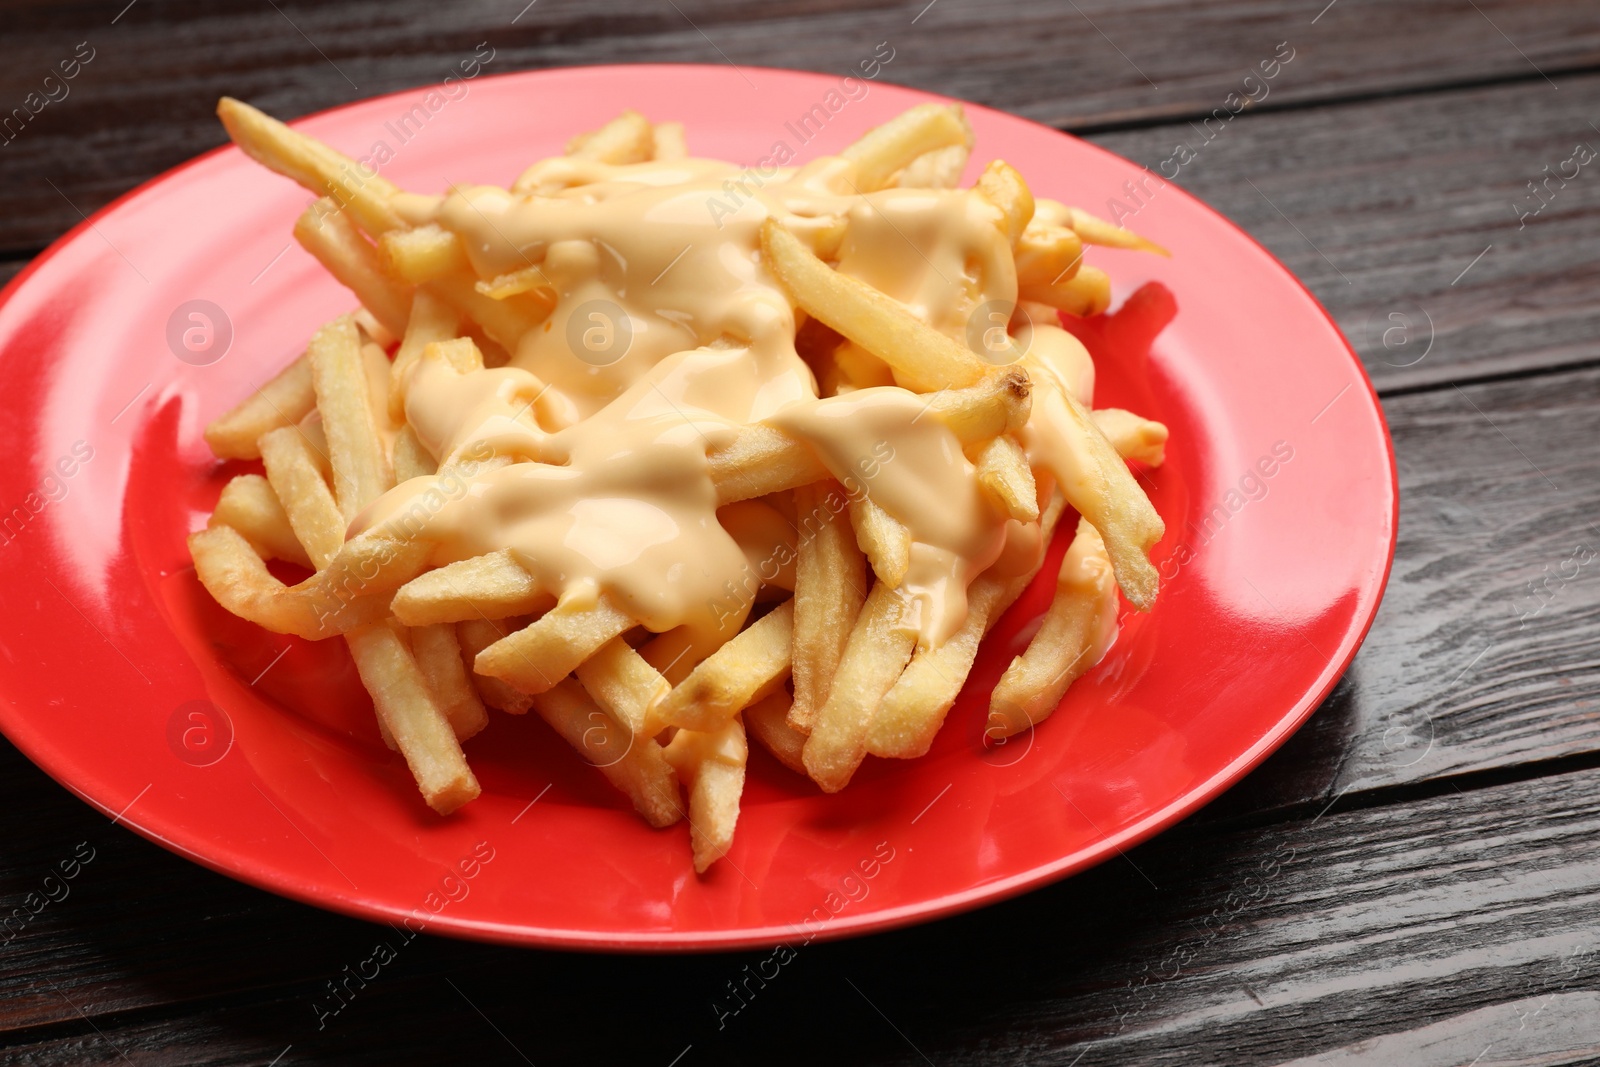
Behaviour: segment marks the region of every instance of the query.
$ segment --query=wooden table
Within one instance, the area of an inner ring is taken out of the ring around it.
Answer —
[[[0,148],[0,277],[8,277],[88,210],[222,140],[212,102],[225,91],[287,117],[434,79],[487,40],[496,70],[626,61],[733,62],[832,70],[857,42],[890,41],[897,54],[883,77],[1012,111],[1075,132],[1152,167],[1188,141],[1260,60],[1294,52],[1268,94],[1225,125],[1177,180],[1253,233],[1313,289],[1361,352],[1394,432],[1403,498],[1398,554],[1378,622],[1344,681],[1299,736],[1218,803],[1121,860],[1014,901],[915,929],[808,949],[738,1014],[719,1020],[713,1005],[762,953],[642,959],[545,953],[422,938],[320,1031],[312,1004],[347,964],[367,957],[382,929],[287,902],[208,872],[110,824],[6,747],[0,755],[0,912],[10,913],[75,848],[92,857],[69,893],[0,945],[0,1044],[15,1063],[678,1063],[1243,1063],[1570,1064],[1600,1060],[1600,529],[1600,166],[1533,194],[1528,184],[1571,168],[1577,144],[1600,146],[1600,18],[1592,0],[1246,0],[1200,5],[1177,0],[794,0],[756,5],[724,0],[472,0],[11,3],[4,5],[0,107],[19,105],[59,60],[91,53],[75,80]]]

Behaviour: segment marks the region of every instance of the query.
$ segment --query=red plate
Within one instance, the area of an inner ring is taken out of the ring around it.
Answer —
[[[485,793],[452,819],[423,806],[402,762],[384,748],[341,642],[315,645],[259,631],[219,611],[198,587],[184,545],[231,473],[205,449],[201,427],[297,354],[314,327],[352,302],[289,237],[307,195],[227,147],[139,188],[73,230],[7,288],[0,317],[0,581],[9,610],[0,616],[0,728],[38,765],[93,805],[161,845],[255,885],[340,912],[488,940],[602,949],[690,949],[764,945],[892,927],[972,907],[1079,871],[1177,821],[1247,773],[1306,719],[1349,663],[1377,608],[1394,548],[1397,496],[1391,446],[1370,383],[1336,327],[1299,283],[1249,237],[1182,191],[1091,145],[1011,116],[970,106],[981,161],[1005,157],[1043,194],[1103,213],[1143,205],[1128,223],[1172,250],[1173,259],[1096,249],[1115,286],[1115,314],[1079,327],[1100,365],[1100,405],[1128,406],[1170,425],[1169,463],[1146,480],[1169,531],[1155,555],[1166,582],[1153,613],[1128,617],[1115,648],[1035,733],[994,749],[982,744],[985,696],[1049,598],[1040,582],[1001,623],[928,758],[867,764],[846,792],[827,797],[756,752],[732,854],[704,879],[691,871],[686,826],[653,832],[537,718],[500,716],[467,749]],[[629,106],[687,123],[694,152],[756,163],[782,143],[803,161],[930,96],[884,84],[757,68],[639,66],[559,70],[451,83],[453,98],[416,89],[308,118],[303,129],[356,156],[392,153],[382,171],[403,186],[435,192],[454,182],[510,182],[523,166]]]

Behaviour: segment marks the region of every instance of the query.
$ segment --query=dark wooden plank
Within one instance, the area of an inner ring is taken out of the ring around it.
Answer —
[[[1592,298],[1600,276],[1600,158],[1585,166],[1568,162],[1581,142],[1600,155],[1600,136],[1587,117],[1600,114],[1600,77],[1564,77],[1559,94],[1542,82],[1253,116],[1204,128],[1187,124],[1096,136],[1102,145],[1167,175],[1251,232],[1301,277],[1334,315],[1382,391],[1600,360],[1600,304]],[[1544,180],[1546,166],[1553,175],[1543,210],[1522,220],[1517,215],[1540,206],[1527,183]],[[1179,144],[1197,153],[1185,167]],[[1084,205],[1112,214],[1116,204]]]
[[[1301,0],[1245,0],[1205,6],[1166,0],[1144,2],[1017,0],[983,4],[879,0],[866,5],[813,0],[768,7],[723,0],[618,0],[605,4],[547,0],[531,6],[495,0],[445,5],[420,1],[274,4],[142,1],[117,17],[122,4],[8,4],[5,68],[0,70],[0,105],[38,111],[0,151],[0,170],[12,207],[0,222],[0,250],[35,250],[121,191],[222,141],[210,109],[223,92],[247,97],[286,117],[441,78],[485,41],[495,50],[488,72],[577,64],[654,61],[766,65],[845,72],[883,40],[896,50],[883,78],[1004,108],[1053,125],[1080,128],[1208,114],[1245,86],[1242,79],[1286,43],[1296,58],[1264,87],[1250,89],[1265,108],[1434,85],[1510,78],[1565,79],[1565,71],[1600,64],[1600,24],[1586,16],[1586,0],[1483,0],[1476,8],[1434,0],[1372,4],[1336,3],[1318,17]],[[28,103],[49,70],[72,57],[81,41],[94,53],[56,103]]]
[[[576,956],[460,944],[403,945],[384,927],[363,927],[331,956],[316,948],[298,980],[245,995],[215,996],[157,1011],[96,1014],[91,989],[60,986],[58,1023],[11,1035],[19,1062],[39,1064],[154,1060],[201,1064],[296,1062],[938,1063],[943,1064],[1272,1064],[1392,1034],[1390,1048],[1428,1038],[1437,1046],[1484,1039],[1454,1066],[1494,1044],[1492,1062],[1587,1063],[1600,1043],[1600,1019],[1589,1011],[1600,967],[1600,771],[1592,769],[1381,807],[1310,815],[1267,827],[1186,827],[1078,878],[998,906],[933,925],[851,942],[792,947],[792,951],[672,958]],[[180,907],[210,892],[177,888],[166,919],[174,928],[149,959],[122,943],[96,944],[89,915],[70,899],[45,921],[73,930],[105,967],[159,988],[163,954],[206,955],[219,973],[248,962],[177,927]],[[366,960],[383,940],[396,956],[357,985],[337,1015],[325,983]],[[263,899],[260,939],[309,939],[301,909]],[[94,1017],[93,1025],[65,1007],[66,999]],[[1435,1062],[1406,1057],[1355,1062]],[[152,866],[183,862],[154,853]]]

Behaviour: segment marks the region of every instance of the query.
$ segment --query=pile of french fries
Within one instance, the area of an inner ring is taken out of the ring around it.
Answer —
[[[204,432],[219,459],[262,463],[227,482],[207,527],[189,538],[198,578],[223,607],[272,631],[314,639],[343,637],[373,701],[383,741],[403,756],[429,806],[446,814],[480,794],[461,745],[489,724],[488,708],[540,715],[658,828],[688,817],[695,869],[704,872],[731,844],[746,772],[748,732],[784,765],[831,793],[844,787],[867,755],[906,759],[924,754],[964,684],[982,639],[1037,573],[1056,525],[1070,507],[1080,517],[1045,618],[993,691],[986,735],[996,740],[1033,727],[1054,711],[1067,687],[1102,656],[1116,631],[1120,591],[1136,609],[1149,609],[1158,584],[1147,554],[1164,529],[1127,463],[1161,464],[1165,426],[1121,410],[1092,410],[1068,376],[1033,355],[999,366],[870,285],[844,274],[773,218],[762,227],[760,256],[809,333],[802,349],[824,397],[884,384],[922,394],[929,413],[953,431],[996,510],[1038,541],[1033,568],[1004,577],[983,573],[970,584],[965,622],[942,644],[919,642],[903,589],[912,532],[865,493],[848,494],[804,443],[767,424],[751,424],[706,457],[720,505],[761,498],[793,517],[792,566],[763,586],[747,625],[719,647],[703,648],[681,629],[651,634],[610,596],[580,600],[543,589],[508,550],[432,567],[432,544],[381,526],[347,537],[353,519],[396,484],[428,474],[462,481],[521,459],[480,448],[463,455],[431,455],[406,420],[406,394],[418,368],[433,362],[465,377],[508,362],[525,332],[540,328],[556,301],[536,270],[489,278],[475,275],[458,236],[435,223],[407,226],[395,208],[395,185],[243,103],[224,98],[218,112],[233,140],[254,159],[302,184],[316,198],[293,228],[297,240],[358,298],[360,308],[317,329],[302,356]],[[986,199],[1013,250],[1019,297],[1014,323],[1098,314],[1110,303],[1109,278],[1081,261],[1085,244],[1159,251],[1149,242],[1073,208],[1033,198],[1019,173],[996,161],[966,195]],[[888,187],[954,189],[968,161],[972,134],[958,106],[919,105],[842,152],[863,195]],[[685,155],[683,128],[630,113],[570,143],[568,155],[619,166]],[[312,576],[288,586],[267,569],[271,559],[308,567]],[[1037,457],[1050,442],[1074,469],[1051,469]]]

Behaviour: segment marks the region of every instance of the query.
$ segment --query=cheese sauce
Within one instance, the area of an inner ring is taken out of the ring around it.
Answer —
[[[913,533],[912,563],[904,585],[922,646],[942,644],[966,618],[966,586],[1015,542],[1010,557],[1036,554],[1037,530],[1007,520],[980,488],[959,441],[918,396],[900,388],[870,388],[819,401],[814,376],[795,348],[797,313],[760,256],[760,225],[773,216],[841,271],[878,287],[963,344],[971,311],[989,301],[1016,302],[1016,270],[994,206],[969,191],[893,189],[857,194],[852,163],[830,156],[766,180],[721,161],[681,160],[619,166],[561,157],[536,164],[510,190],[461,186],[443,198],[400,196],[397,210],[412,224],[436,222],[460,237],[477,275],[486,279],[534,268],[555,299],[548,319],[522,336],[508,367],[462,373],[438,360],[418,360],[405,383],[406,420],[441,465],[440,474],[400,484],[355,521],[351,534],[389,524],[434,542],[436,565],[506,548],[554,595],[581,602],[607,594],[653,632],[682,626],[707,639],[737,632],[754,597],[749,571],[782,571],[769,521],[722,524],[707,457],[749,423],[765,422],[807,443],[834,477],[863,491]],[[1070,346],[1040,326],[1028,370],[1046,366],[1053,387],[1079,390],[1085,373]],[[469,474],[471,457],[506,456],[515,462]],[[741,590],[739,610],[728,610],[731,590]],[[1029,452],[1056,443],[1047,431]]]

